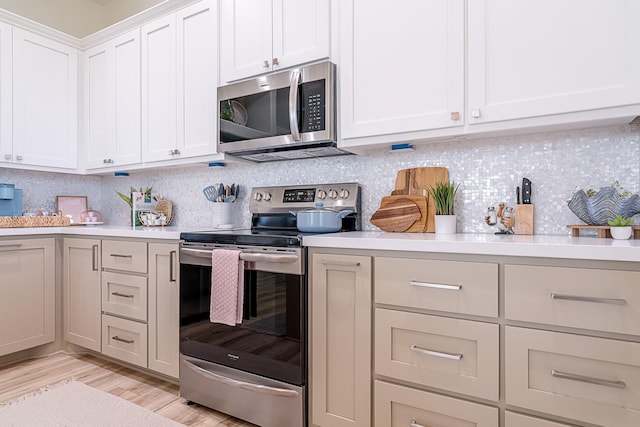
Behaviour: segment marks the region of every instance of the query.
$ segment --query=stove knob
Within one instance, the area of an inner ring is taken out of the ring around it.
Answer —
[[[328,193],[329,198],[332,199],[336,199],[338,195],[339,194],[335,191],[337,190],[330,189]]]
[[[257,194],[256,192],[254,198],[256,201],[260,201],[264,198],[263,197],[262,193],[257,192]]]
[[[346,189],[341,189],[339,193],[340,198],[345,199],[349,198],[350,194],[348,190]]]
[[[327,196],[327,192],[324,190],[318,190],[317,193],[317,198],[321,200],[325,199]]]
[[[264,192],[263,199],[265,201],[270,201],[272,199],[272,195],[270,193],[266,192],[265,194]]]

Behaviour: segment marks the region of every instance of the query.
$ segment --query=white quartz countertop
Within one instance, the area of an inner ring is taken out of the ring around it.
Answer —
[[[303,238],[304,246],[315,247],[354,249],[451,253],[557,258],[621,261],[640,261],[640,240],[616,240],[607,238],[585,237],[575,237],[556,235],[536,235],[532,236],[518,235],[470,234],[437,235],[430,233],[393,233],[374,231],[336,233],[307,236]]]
[[[33,235],[75,235],[103,237],[127,237],[147,239],[166,239],[179,240],[180,233],[184,231],[196,230],[196,227],[191,229],[170,227],[138,227],[134,230],[132,227],[120,226],[97,225],[95,226],[79,226],[57,227],[12,228],[0,228],[0,237],[15,237]],[[205,229],[207,227],[201,227],[197,230]]]

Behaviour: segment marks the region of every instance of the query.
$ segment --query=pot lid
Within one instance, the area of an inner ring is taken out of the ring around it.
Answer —
[[[324,208],[324,203],[322,202],[316,202],[314,208],[310,208],[304,209],[298,212],[338,212],[337,210],[329,208]]]

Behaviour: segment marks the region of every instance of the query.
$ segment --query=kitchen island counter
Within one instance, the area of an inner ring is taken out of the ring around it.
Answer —
[[[448,235],[438,235],[431,233],[394,233],[375,231],[360,231],[354,232],[323,234],[303,237],[304,246],[331,248],[402,251],[514,256],[617,261],[633,261],[640,262],[640,240],[619,240],[591,237],[574,237],[559,235],[501,235],[474,233],[463,233]]]

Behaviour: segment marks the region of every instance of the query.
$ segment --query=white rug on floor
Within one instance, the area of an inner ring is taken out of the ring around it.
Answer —
[[[0,405],[0,425],[16,427],[23,426],[72,427],[109,427],[113,426],[124,427],[158,426],[167,427],[178,427],[183,425],[111,394],[93,388],[77,381],[67,381],[54,385],[45,387],[37,392],[31,393],[9,402]]]

